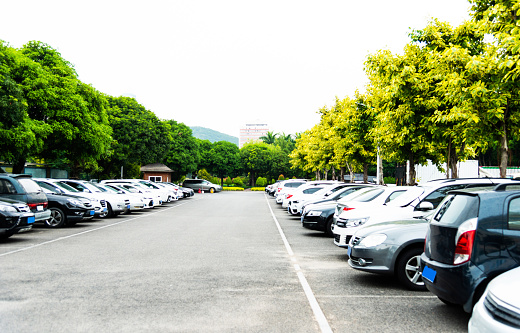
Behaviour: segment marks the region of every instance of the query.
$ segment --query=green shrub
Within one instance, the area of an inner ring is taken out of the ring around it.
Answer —
[[[232,178],[231,177],[227,177],[224,182],[227,186],[232,186],[233,184]]]
[[[223,187],[223,189],[221,190],[226,191],[244,191],[244,188],[240,187]]]
[[[265,187],[267,184],[267,179],[264,177],[258,177],[256,181],[256,186],[259,187]]]
[[[251,191],[264,191],[265,189],[265,187],[255,187],[251,188]]]
[[[385,184],[396,184],[396,180],[395,177],[384,177],[383,180]]]
[[[241,187],[245,186],[244,185],[243,181],[241,177],[237,177],[232,180],[234,185]]]

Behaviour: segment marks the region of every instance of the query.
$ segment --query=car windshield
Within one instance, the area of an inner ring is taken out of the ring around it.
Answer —
[[[416,199],[422,194],[423,194],[428,187],[418,186],[413,186],[415,187],[411,187],[404,193],[388,203],[386,204],[389,206],[398,207],[402,207],[406,206]]]
[[[378,188],[374,188],[368,190],[355,198],[353,201],[364,202],[372,201],[384,192],[384,189]]]
[[[352,193],[351,193],[344,197],[339,200],[338,199],[338,203],[344,203],[350,201],[351,201],[364,194],[367,191],[371,189],[369,188],[364,188],[360,190]]]
[[[59,190],[55,187],[44,182],[36,181],[39,186],[43,189],[45,193],[55,194],[59,193]]]
[[[80,191],[65,183],[60,182],[56,182],[55,185],[59,186],[59,187],[64,189],[65,190],[69,192],[80,192]]]
[[[439,224],[450,226],[451,225],[457,226],[461,223],[470,219],[478,216],[478,206],[479,202],[478,197],[467,195],[448,195],[442,202],[437,210],[433,220]]]

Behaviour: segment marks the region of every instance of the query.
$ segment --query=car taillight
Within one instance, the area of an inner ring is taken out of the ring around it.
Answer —
[[[46,209],[48,205],[48,202],[42,202],[38,203],[29,203],[27,204],[31,210],[36,209],[37,209],[38,206],[43,206],[44,209]]]
[[[288,194],[290,195],[287,195],[287,199],[291,198],[292,197],[294,196],[292,194]]]
[[[344,211],[349,211],[355,209],[351,207],[345,207],[341,210]]]
[[[458,265],[466,262],[470,260],[473,248],[474,240],[476,231],[477,219],[475,218],[462,223],[458,230],[456,237],[456,246],[453,264]]]

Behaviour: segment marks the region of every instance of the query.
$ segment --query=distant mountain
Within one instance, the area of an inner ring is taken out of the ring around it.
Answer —
[[[238,147],[239,141],[238,137],[231,136],[211,129],[203,127],[194,126],[190,127],[192,131],[192,135],[197,138],[203,140],[208,140],[213,143],[219,141],[227,141],[237,145]]]

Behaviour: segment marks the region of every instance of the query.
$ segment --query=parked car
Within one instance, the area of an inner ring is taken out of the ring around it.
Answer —
[[[287,180],[280,182],[278,186],[274,195],[276,203],[281,204],[286,193],[289,192],[293,191],[300,186],[306,184],[308,180],[302,179],[290,179],[292,180]]]
[[[290,193],[286,193],[285,197],[282,200],[282,208],[287,209],[290,214],[291,210],[290,206],[306,200],[313,197],[315,195],[325,194],[331,185],[329,184],[312,183],[308,182],[310,183],[300,186]]]
[[[147,187],[133,180],[104,180],[99,183],[105,185],[114,185],[122,187],[126,189],[135,193],[140,193],[144,195],[144,200],[148,201],[148,205],[152,208],[162,205],[163,201],[164,192],[160,192],[155,189]]]
[[[352,187],[345,188],[340,191],[336,192],[335,200],[326,201],[305,205],[301,214],[301,222],[303,227],[312,230],[324,231],[328,236],[333,236],[332,228],[333,220],[333,216],[335,212],[338,200],[341,200],[345,198],[353,198],[356,196],[354,193],[363,189],[365,186],[350,186]]]
[[[82,193],[88,193],[97,195],[106,201],[107,209],[107,217],[114,217],[120,214],[125,212],[130,209],[130,201],[128,198],[119,195],[97,186],[96,184],[87,181],[81,180],[75,180],[65,179],[60,181],[76,189]]]
[[[291,204],[291,209],[290,213],[294,215],[301,215],[307,205],[315,204],[325,202],[332,201],[336,201],[341,199],[345,196],[352,192],[352,188],[361,189],[361,188],[371,186],[368,184],[344,183],[340,184],[332,185],[325,193],[321,194],[318,193],[315,198],[310,198],[307,200],[297,203],[293,207]]]
[[[377,185],[375,186],[364,188],[357,197],[349,201],[339,200],[333,219],[332,229],[334,236],[334,242],[337,246],[344,247],[348,247],[348,242],[355,231],[355,227],[364,224],[366,220],[365,214],[371,214],[379,210],[406,193],[414,189],[408,186],[397,186],[389,187]],[[347,218],[344,217],[347,213]],[[346,241],[343,244],[342,240]]]
[[[349,242],[348,251],[349,258],[348,263],[353,268],[362,271],[397,277],[401,284],[408,289],[416,291],[425,291],[426,288],[422,280],[420,268],[420,257],[424,248],[425,237],[427,232],[430,215],[421,218],[387,222],[364,226],[358,229]]]
[[[419,186],[407,187],[409,188],[406,192],[390,202],[379,206],[375,209],[370,206],[353,210],[343,210],[335,216],[334,232],[335,234],[335,245],[342,247],[347,247],[351,237],[359,226],[367,224],[373,224],[395,220],[405,219],[424,216],[437,207],[449,191],[460,189],[476,187],[492,187],[501,183],[512,183],[510,179],[475,178],[471,179],[447,179],[431,181]]]
[[[39,185],[33,180],[31,175],[19,174],[0,174],[0,198],[7,198],[27,203],[31,210],[35,216],[35,222],[43,222],[50,217],[51,213],[47,208],[48,204],[48,200],[47,197]]]
[[[222,187],[220,185],[214,184],[204,179],[185,179],[182,186],[184,187],[193,189],[196,192],[200,191],[213,193],[222,191]]]
[[[66,194],[58,190],[54,187],[44,182],[36,181],[46,194],[49,202],[48,207],[51,212],[50,218],[44,221],[45,226],[55,228],[74,225],[78,222],[93,219],[95,212],[95,210],[90,199],[78,195]]]
[[[446,304],[462,305],[465,311],[470,312],[483,293],[488,283],[498,275],[520,265],[520,185],[500,184],[493,189],[483,190],[462,190],[451,192],[442,202],[430,222],[426,237],[424,252],[421,256],[421,266],[422,276],[427,288]]]
[[[186,198],[194,196],[194,190],[190,188],[183,187],[173,183],[168,183],[175,186],[182,192],[183,198]]]
[[[103,184],[98,185],[116,192],[125,194],[129,197],[130,201],[130,212],[134,211],[138,211],[144,209],[153,207],[153,198],[144,194],[133,188],[128,189],[116,184]]]
[[[39,183],[44,183],[52,187],[55,192],[68,194],[78,196],[85,197],[91,200],[91,203],[95,211],[94,216],[104,218],[108,213],[107,207],[105,199],[100,197],[97,193],[95,194],[90,193],[86,192],[81,192],[67,184],[58,179],[44,178],[34,178],[35,181]]]
[[[0,198],[0,239],[5,239],[10,237],[14,234],[30,230],[35,220],[35,215],[31,211],[28,205],[24,202],[19,201],[6,198]]]
[[[474,307],[468,326],[468,333],[479,333],[496,332],[507,333],[520,332],[520,267],[506,272],[494,278],[488,285],[483,295]]]

